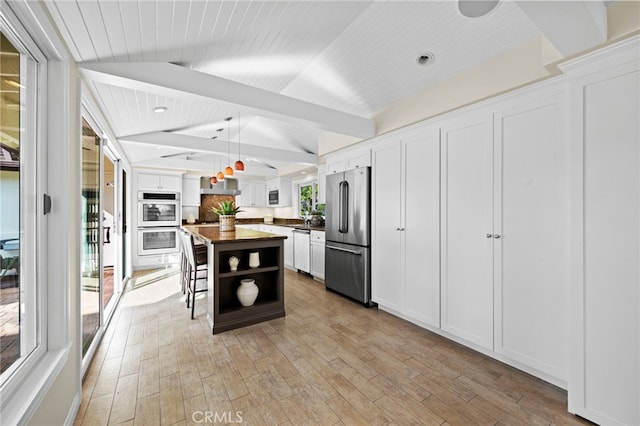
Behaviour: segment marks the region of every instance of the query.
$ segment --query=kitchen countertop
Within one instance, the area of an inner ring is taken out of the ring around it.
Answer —
[[[246,241],[263,241],[277,239],[286,239],[287,237],[283,235],[278,235],[270,233],[245,229],[236,227],[235,231],[221,232],[218,224],[208,224],[206,225],[189,225],[183,226],[184,229],[191,233],[197,238],[203,241],[215,244],[224,243],[230,243]]]

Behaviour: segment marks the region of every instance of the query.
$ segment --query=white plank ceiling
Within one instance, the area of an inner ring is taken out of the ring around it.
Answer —
[[[502,2],[488,15],[474,19],[465,18],[458,11],[456,1],[152,1],[48,0],[46,4],[78,63],[170,62],[197,71],[365,118],[383,108],[540,35],[540,31],[513,2]],[[125,88],[102,82],[89,82],[90,87],[118,137],[163,131],[168,131],[203,138],[203,152],[218,128],[224,128],[223,139],[227,141],[229,133],[224,118],[232,115],[230,138],[237,141],[239,113],[241,117],[241,143],[297,152],[317,153],[320,130],[294,122],[269,118],[243,108],[162,95],[146,89]],[[155,150],[136,143],[122,142],[129,160],[136,165],[161,164],[179,158],[196,163],[211,163],[216,161],[210,153],[185,154],[192,151],[179,146]],[[416,55],[425,50],[433,52],[437,60],[430,67],[416,65]],[[273,169],[253,160],[246,167],[253,174],[273,174]],[[282,161],[264,161],[279,169],[288,163],[286,156]],[[166,106],[169,110],[162,114],[153,113],[154,106]],[[185,156],[160,157],[180,153]]]

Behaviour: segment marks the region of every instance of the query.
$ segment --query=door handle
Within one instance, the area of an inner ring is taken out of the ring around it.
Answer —
[[[486,238],[493,238],[493,234],[487,233],[486,236]]]
[[[493,237],[494,239],[498,239],[502,237],[498,234],[494,234]]]
[[[328,249],[344,252],[356,255],[362,255],[362,252],[347,249],[326,245],[328,246],[324,246]]]

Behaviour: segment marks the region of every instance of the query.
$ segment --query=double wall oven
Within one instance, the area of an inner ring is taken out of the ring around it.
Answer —
[[[154,255],[175,253],[180,250],[180,246],[178,233],[181,222],[180,215],[180,194],[173,192],[154,192],[138,191],[138,255]]]

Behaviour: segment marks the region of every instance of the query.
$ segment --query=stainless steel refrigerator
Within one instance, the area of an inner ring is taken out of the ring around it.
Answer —
[[[366,167],[326,176],[325,271],[325,287],[371,307],[370,250],[370,168]]]

